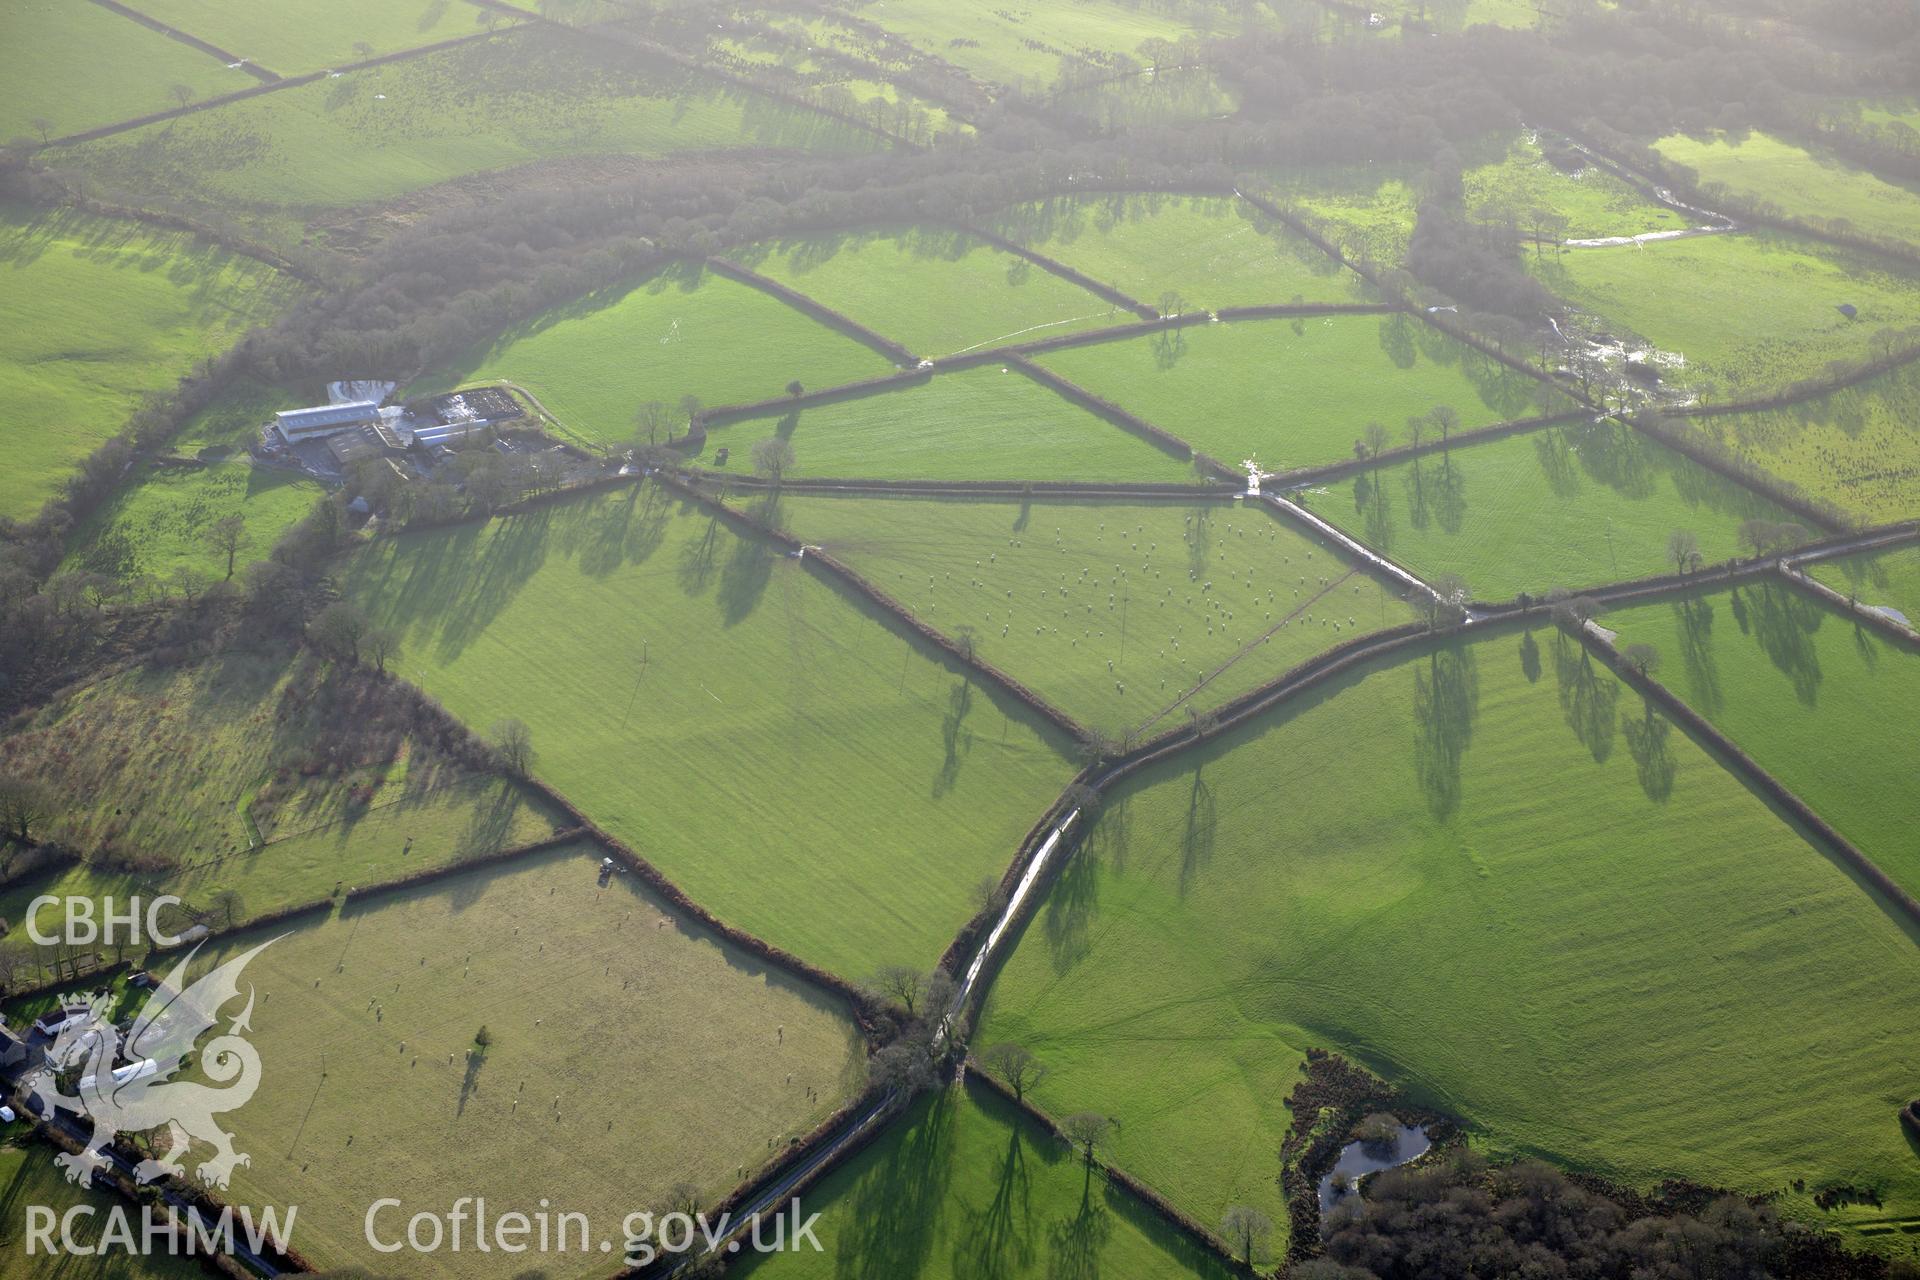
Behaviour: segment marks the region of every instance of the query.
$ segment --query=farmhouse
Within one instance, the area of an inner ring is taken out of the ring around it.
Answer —
[[[353,401],[341,404],[320,406],[277,412],[273,429],[282,444],[289,447],[306,441],[321,439],[346,430],[380,422],[379,406],[373,401]]]

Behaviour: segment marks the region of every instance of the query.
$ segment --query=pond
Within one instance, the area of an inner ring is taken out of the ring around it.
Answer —
[[[1351,1188],[1365,1175],[1406,1164],[1430,1150],[1431,1144],[1422,1126],[1401,1126],[1391,1147],[1375,1146],[1356,1141],[1343,1148],[1332,1170],[1320,1179],[1318,1191],[1319,1205],[1323,1221],[1331,1208],[1349,1197],[1359,1195],[1357,1190],[1335,1190],[1336,1179],[1342,1179],[1342,1186]]]

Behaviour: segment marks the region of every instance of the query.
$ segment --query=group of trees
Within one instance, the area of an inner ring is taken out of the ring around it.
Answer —
[[[1301,1263],[1288,1272],[1299,1280],[1458,1280],[1494,1276],[1582,1277],[1588,1280],[1656,1280],[1709,1277],[1719,1280],[1765,1280],[1788,1276],[1915,1276],[1912,1266],[1843,1253],[1829,1235],[1782,1221],[1769,1204],[1685,1189],[1674,1204],[1624,1206],[1544,1165],[1530,1161],[1500,1168],[1465,1150],[1437,1163],[1383,1172],[1369,1181],[1364,1197],[1349,1197],[1331,1211],[1325,1222],[1324,1257]]]

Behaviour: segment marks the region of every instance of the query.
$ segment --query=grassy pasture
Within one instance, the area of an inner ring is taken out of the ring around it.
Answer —
[[[182,568],[219,581],[226,575],[226,557],[206,540],[215,522],[237,513],[246,521],[246,536],[234,560],[239,569],[265,557],[280,534],[309,511],[322,489],[296,473],[254,467],[245,462],[221,462],[201,468],[161,468],[146,471],[76,527],[64,567],[131,579],[145,575],[165,579]]]
[[[98,6],[66,4],[58,0],[13,0],[0,15],[0,40],[8,50],[8,89],[0,108],[0,141],[21,137],[42,141],[41,121],[47,122],[46,136],[55,137],[179,106],[172,86],[183,85],[198,99],[244,89],[259,82],[243,71],[226,69],[218,60]]]
[[[1467,169],[1463,176],[1466,205],[1471,215],[1482,222],[1500,222],[1512,215],[1523,233],[1531,232],[1528,216],[1534,209],[1544,209],[1569,219],[1563,238],[1579,239],[1634,235],[1681,228],[1688,224],[1685,216],[1650,201],[1632,186],[1595,165],[1588,165],[1576,173],[1567,173],[1545,159],[1536,141],[1521,136],[1499,161]]]
[[[0,896],[0,916],[14,920],[45,880],[73,893],[171,892],[202,911],[221,888],[241,892],[245,917],[324,897],[337,885],[372,884],[545,837],[556,827],[545,807],[497,779],[473,774],[380,713],[381,688],[329,673],[309,658],[280,650],[232,650],[196,665],[177,668],[129,668],[72,690],[11,722],[0,742],[0,768],[44,781],[60,799],[46,835],[80,852],[88,864],[6,889]],[[114,869],[130,861],[145,868],[137,873]]]
[[[1752,491],[1621,425],[1581,423],[1518,435],[1403,462],[1297,495],[1316,513],[1419,574],[1458,573],[1480,600],[1504,600],[1524,590],[1537,595],[1554,586],[1577,587],[1673,572],[1665,557],[1666,539],[1675,528],[1693,530],[1708,564],[1739,554],[1738,525],[1747,518],[1790,519],[1790,515]]]
[[[13,1280],[204,1280],[206,1273],[196,1259],[170,1256],[156,1240],[154,1253],[139,1250],[139,1211],[106,1190],[84,1190],[70,1183],[54,1162],[55,1147],[37,1143],[13,1144],[0,1144],[0,1270]],[[127,1216],[135,1231],[135,1249],[127,1250],[108,1245],[105,1254],[87,1256],[37,1249],[30,1255],[26,1235],[28,1206],[44,1206],[60,1216],[83,1204],[96,1210],[94,1217],[74,1219],[73,1237],[88,1247],[98,1247],[105,1228],[103,1217],[117,1204]]]
[[[1538,278],[1579,309],[1595,314],[1616,332],[1625,331],[1685,358],[1686,367],[1670,375],[1696,390],[1725,399],[1747,398],[1823,372],[1831,361],[1857,361],[1873,355],[1873,334],[1882,327],[1906,327],[1920,308],[1920,281],[1884,269],[1866,260],[1792,237],[1758,231],[1570,252],[1551,259],[1529,259]],[[1837,309],[1842,303],[1857,307],[1857,318],[1849,319]]]
[[[567,430],[589,440],[611,443],[634,439],[633,413],[643,400],[658,399],[675,409],[682,397],[692,394],[708,405],[740,404],[777,396],[796,377],[808,387],[826,387],[883,375],[893,368],[883,356],[758,289],[687,264],[654,274],[637,283],[612,287],[545,314],[407,389],[412,396],[482,381],[511,380],[532,390]],[[751,353],[741,347],[742,335],[751,335]],[[684,418],[676,416],[674,431],[684,431]]]
[[[1413,169],[1371,165],[1362,167],[1323,166],[1270,175],[1266,193],[1274,200],[1292,208],[1354,256],[1364,252],[1380,264],[1395,265],[1404,261],[1414,225],[1422,176]]]
[[[1862,604],[1891,607],[1901,612],[1911,623],[1920,623],[1920,546],[1907,546],[1892,550],[1825,561],[1806,566],[1808,575],[1840,592],[1856,594]]]
[[[309,400],[288,389],[270,386],[242,376],[234,380],[204,408],[187,420],[170,442],[173,451],[180,456],[193,455],[204,449],[241,449],[259,439],[261,431],[277,411],[305,406]]]
[[[1888,181],[1836,157],[1818,154],[1771,135],[1754,131],[1738,137],[1717,131],[1709,136],[1669,135],[1654,145],[1664,158],[1694,171],[1702,183],[1721,185],[1745,199],[1766,201],[1789,216],[1819,222],[1844,221],[1867,235],[1911,242],[1920,241],[1920,191]]]
[[[1371,420],[1384,423],[1399,444],[1405,420],[1445,403],[1456,409],[1463,429],[1540,413],[1543,396],[1555,396],[1536,380],[1498,364],[1402,314],[1231,322],[1200,326],[1047,353],[1038,362],[1231,465],[1251,455],[1268,471],[1324,464],[1348,458]]]
[[[1733,452],[1817,496],[1829,500],[1868,524],[1920,517],[1920,429],[1912,410],[1920,391],[1920,366],[1908,365],[1859,384],[1783,408],[1759,412],[1694,419],[1694,428],[1712,435]]]
[[[970,894],[982,877],[1003,872],[1022,834],[1074,772],[1061,739],[810,570],[649,485],[478,524],[378,540],[344,574],[348,597],[403,634],[402,668],[470,725],[515,715],[531,726],[538,773],[721,917],[814,962],[859,979],[886,963],[930,964],[972,909]]]
[[[9,406],[7,464],[0,478],[0,515],[29,516],[55,490],[81,457],[120,429],[145,395],[168,390],[196,361],[229,345],[248,328],[271,319],[294,300],[298,286],[269,268],[182,234],[155,234],[135,224],[64,211],[44,214],[0,204],[0,394]]]
[[[1140,301],[1158,307],[1169,292],[1181,299],[1175,311],[1294,301],[1352,302],[1372,300],[1365,281],[1292,231],[1233,199],[1148,194],[1080,199],[1061,198],[1017,207],[996,217],[993,229],[1022,245],[1052,257]]]
[[[1920,760],[1912,729],[1920,710],[1920,659],[1785,583],[1764,580],[1756,586],[1608,614],[1604,625],[1619,632],[1619,643],[1651,643],[1663,658],[1657,676],[1911,892],[1920,893],[1920,791],[1911,784]]]
[[[932,0],[876,0],[857,9],[858,15],[887,28],[922,50],[961,67],[986,82],[1039,87],[1051,83],[1068,61],[1111,65],[1116,55],[1135,55],[1148,40],[1178,40],[1194,31],[1174,14],[1108,0],[1073,0],[1067,3],[996,8],[951,5]]]
[[[242,0],[142,0],[142,12],[283,75],[300,74],[478,32],[484,11],[464,0],[278,0],[269,6]]]
[[[1194,478],[1187,462],[1071,403],[1018,370],[992,365],[934,376],[926,382],[711,427],[697,462],[712,467],[720,447],[730,449],[727,472],[749,474],[751,444],[769,437],[787,438],[795,450],[795,476],[955,480],[971,479],[1178,482]]]
[[[265,1069],[258,1093],[228,1120],[252,1162],[234,1174],[236,1202],[301,1206],[292,1244],[324,1267],[389,1267],[364,1239],[363,1222],[375,1197],[400,1197],[406,1204],[377,1221],[386,1238],[400,1238],[413,1211],[444,1213],[459,1195],[484,1195],[494,1212],[534,1211],[542,1200],[591,1217],[590,1253],[545,1253],[540,1264],[553,1277],[608,1273],[601,1238],[622,1246],[621,1218],[659,1200],[674,1181],[692,1181],[710,1204],[786,1140],[810,1129],[863,1083],[865,1051],[842,1003],[795,981],[677,916],[626,875],[597,889],[598,846],[586,843],[349,906],[321,922],[300,925],[258,955],[245,972],[258,994],[251,1038]],[[524,1273],[528,1257],[472,1250],[406,1254],[408,1275],[508,1277]],[[221,957],[266,940],[266,931],[228,944]],[[474,1053],[481,1026],[493,1043]]]
[[[849,232],[827,237],[756,245],[727,255],[849,317],[920,356],[932,357],[1132,322],[1134,316],[1067,281],[963,233],[933,226]]]
[[[1113,1157],[1205,1221],[1238,1200],[1278,1213],[1276,1150],[1289,1119],[1282,1102],[1306,1046],[1349,1052],[1423,1101],[1467,1119],[1483,1148],[1544,1157],[1642,1187],[1673,1174],[1755,1192],[1780,1191],[1787,1212],[1813,1217],[1810,1193],[1845,1182],[1877,1190],[1886,1207],[1836,1210],[1829,1222],[1920,1210],[1920,1174],[1894,1112],[1912,1090],[1907,1009],[1920,993],[1920,959],[1911,936],[1868,893],[1688,739],[1557,634],[1505,631],[1370,670],[1115,788],[996,982],[974,1042],[1020,1041],[1052,1069],[1037,1097],[1055,1115],[1091,1108],[1119,1119]]]
[[[940,1089],[919,1099],[908,1113],[809,1193],[808,1210],[825,1212],[815,1231],[824,1249],[749,1256],[739,1274],[771,1280],[964,1280],[1113,1275],[1120,1277],[1227,1276],[1226,1268],[1136,1200],[1085,1174],[1084,1164],[1066,1145],[984,1087]]]
[[[617,43],[536,27],[404,61],[340,75],[99,140],[64,152],[58,160],[91,185],[256,211],[347,206],[391,199],[453,178],[555,158],[617,154],[654,156],[730,147],[870,150],[881,142],[862,130],[640,54]]]
[[[1342,639],[1407,620],[1413,615],[1397,594],[1320,541],[1261,511],[1217,504],[1052,502],[788,496],[781,504],[782,520],[798,536],[828,549],[913,610],[921,620],[951,635],[972,636],[975,651],[1084,723],[1111,734],[1164,731],[1265,682]]]

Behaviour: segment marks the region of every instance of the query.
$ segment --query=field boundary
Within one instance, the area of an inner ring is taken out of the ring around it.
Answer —
[[[1811,498],[1785,489],[1779,479],[1767,473],[1747,474],[1741,464],[1659,424],[1655,419],[1642,416],[1627,418],[1609,415],[1612,419],[1649,436],[1700,465],[1773,502],[1777,505],[1809,521],[1826,534],[1848,533],[1855,527],[1842,517],[1827,511]]]
[[[1586,626],[1575,637],[1622,681],[1656,703],[1732,773],[1742,778],[1748,786],[1787,814],[1805,830],[1827,846],[1830,853],[1884,898],[1889,909],[1903,914],[1909,936],[1920,942],[1920,901],[1879,868],[1869,857],[1729,738],[1662,683],[1626,662],[1612,644]]]
[[[91,0],[98,6],[120,15],[186,46],[213,57],[229,67],[235,66],[257,79],[267,83],[276,83],[283,78],[269,69],[232,53],[201,38],[169,25],[117,0]]]
[[[828,496],[861,496],[1003,500],[1066,500],[1144,502],[1160,500],[1185,501],[1228,501],[1242,496],[1240,488],[1202,482],[1117,484],[1063,481],[944,481],[875,479],[783,478],[778,485],[764,477],[693,468],[689,473],[701,480],[721,483],[743,493],[777,488],[786,493]]]
[[[190,103],[180,107],[147,114],[57,137],[37,146],[36,151],[76,145],[223,106],[257,96],[317,82],[335,73],[345,74],[412,58],[511,33],[480,31],[325,69],[281,78],[230,93]]]
[[[1157,308],[1134,298],[1116,287],[1103,284],[1082,272],[1048,255],[1022,246],[996,232],[961,223],[947,224],[1003,252],[1016,256],[1113,304],[1127,309],[1143,320],[1162,319],[1163,315]]]
[[[1002,690],[1077,741],[1086,742],[1091,736],[1088,729],[1023,683],[984,660],[945,633],[917,618],[892,596],[824,549],[804,543],[791,533],[774,528],[711,495],[691,480],[663,472],[659,479],[734,526],[789,550],[804,567],[810,561],[818,562],[830,578],[877,607],[907,629]]]
[[[859,322],[797,290],[723,256],[714,255],[705,259],[706,265],[722,275],[756,288],[871,348],[909,370],[917,369],[921,360],[904,346],[868,328]]]
[[[1006,363],[1069,402],[1100,417],[1111,425],[1142,438],[1180,461],[1190,461],[1197,456],[1197,451],[1188,442],[1107,399],[1083,388],[1063,376],[1028,359],[1025,355],[1015,354],[1006,357]]]
[[[1164,1218],[1204,1248],[1235,1273],[1244,1276],[1256,1276],[1259,1272],[1245,1267],[1222,1240],[1144,1181],[1121,1166],[1096,1156],[1094,1163],[1111,1184],[1118,1186]],[[1017,1096],[1003,1081],[989,1071],[969,1052],[964,1060],[963,1087],[983,1088],[1014,1108],[1068,1149],[1070,1156],[1077,1158],[1074,1145],[1051,1115],[1032,1102]]]

